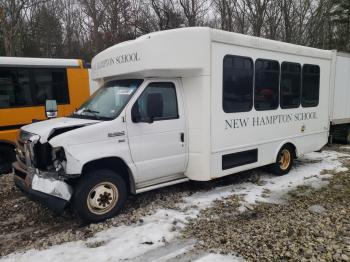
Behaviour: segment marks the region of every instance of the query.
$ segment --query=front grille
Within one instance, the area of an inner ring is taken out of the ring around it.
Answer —
[[[39,143],[39,136],[29,132],[27,132],[21,129],[19,132],[17,142],[17,158],[22,162],[28,167],[36,167],[36,155],[37,155],[34,148],[37,143]]]
[[[18,134],[17,141],[17,146],[16,153],[17,151],[17,156],[21,162],[26,163],[25,148],[25,143],[27,143],[29,141],[30,137],[34,135],[34,134],[25,131],[21,129],[20,130]]]
[[[50,154],[51,150],[51,146],[47,143],[41,144],[39,141],[34,147],[34,164],[35,168],[38,168],[42,170],[46,170],[48,166],[52,164],[51,156]]]

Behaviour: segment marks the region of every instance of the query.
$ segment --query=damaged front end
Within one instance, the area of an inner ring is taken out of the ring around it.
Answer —
[[[19,136],[16,151],[16,161],[13,165],[14,171],[14,178],[16,186],[25,193],[32,199],[41,203],[59,213],[61,213],[68,204],[73,194],[73,189],[67,182],[65,170],[66,166],[66,159],[64,149],[60,147],[58,148],[54,148],[47,142],[42,144],[40,141],[40,136],[21,130]]]

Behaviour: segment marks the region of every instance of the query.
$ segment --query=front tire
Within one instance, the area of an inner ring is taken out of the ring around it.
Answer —
[[[119,213],[127,198],[128,193],[126,184],[123,178],[116,173],[110,170],[95,170],[81,177],[75,189],[73,197],[73,205],[78,215],[82,220],[93,223],[100,222],[113,217]]]
[[[276,161],[277,162],[272,165],[272,170],[276,175],[280,176],[288,174],[291,169],[293,165],[294,161],[295,152],[292,146],[286,145],[280,149],[280,150],[277,156]]]

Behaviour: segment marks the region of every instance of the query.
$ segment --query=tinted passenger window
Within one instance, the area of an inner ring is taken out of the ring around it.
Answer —
[[[34,69],[33,72],[34,77],[35,95],[35,100],[37,105],[43,105],[47,99],[52,99],[56,100],[60,104],[68,104],[69,102],[68,87],[67,82],[66,69]]]
[[[280,90],[281,108],[287,109],[288,108],[295,108],[299,107],[300,103],[301,89],[301,65],[296,63],[283,62],[281,68],[281,85]]]
[[[29,106],[33,105],[30,86],[30,75],[28,69],[10,68],[0,68],[0,108],[18,107]]]
[[[223,64],[223,110],[227,113],[241,112],[245,112],[250,111],[252,107],[253,87],[253,62],[251,58],[244,57],[232,56],[227,55],[224,59]]]
[[[137,102],[138,107],[141,120],[142,119],[152,117],[154,121],[160,120],[164,120],[173,119],[179,118],[178,111],[176,92],[175,85],[170,82],[156,82],[150,84],[141,95]]]
[[[270,110],[278,108],[279,100],[279,85],[280,69],[279,62],[277,61],[258,59],[255,63],[255,93],[254,104],[256,110]]]
[[[305,65],[303,66],[302,75],[302,106],[305,107],[315,107],[318,105],[319,101],[319,97],[320,75],[320,67],[316,65]]]

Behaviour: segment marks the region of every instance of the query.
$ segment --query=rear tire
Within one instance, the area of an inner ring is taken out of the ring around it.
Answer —
[[[350,128],[348,128],[346,134],[346,144],[350,144]]]
[[[272,170],[276,175],[280,176],[288,174],[292,167],[294,162],[295,151],[293,147],[289,145],[284,145],[280,150],[277,156],[276,161],[277,162],[272,165]]]
[[[110,170],[95,170],[81,177],[75,188],[75,191],[73,197],[73,206],[80,218],[85,221],[94,223],[103,221],[113,217],[118,214],[121,209],[124,205],[127,198],[128,193],[126,184],[123,178],[116,173]]]

